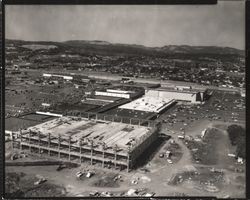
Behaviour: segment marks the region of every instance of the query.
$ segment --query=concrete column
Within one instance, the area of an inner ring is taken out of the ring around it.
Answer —
[[[93,140],[91,140],[91,166],[93,163]]]
[[[88,114],[88,121],[89,119],[89,112]]]
[[[131,124],[131,117],[130,119],[130,126]]]
[[[20,150],[22,150],[22,132],[20,130]]]
[[[40,132],[38,132],[38,145],[39,155],[41,155],[40,142]]]
[[[58,139],[58,157],[60,160],[60,150],[61,140],[61,136],[59,134]]]
[[[204,100],[204,93],[202,92],[200,93],[201,97],[201,102],[205,101]]]
[[[68,140],[69,146],[69,162],[71,159],[71,152],[70,154],[71,150],[71,136],[69,136],[69,142]]]
[[[128,153],[127,160],[127,172],[129,172],[130,168],[130,155]]]
[[[115,170],[116,168],[117,162],[116,164],[117,158],[117,150],[115,148],[115,160],[114,165],[115,163]]]
[[[80,163],[82,163],[82,140],[80,139],[79,143],[79,147],[80,153],[79,151],[80,155]]]
[[[105,150],[103,148],[103,153],[102,166],[104,169],[104,164],[105,154]]]
[[[31,143],[31,131],[29,131],[29,151],[31,151],[31,145],[30,147]]]
[[[11,132],[10,135],[11,142],[12,150],[14,149],[14,141],[13,132]]]
[[[50,148],[50,141],[51,143],[50,133],[48,133],[48,148]],[[50,157],[50,149],[48,149],[48,154]]]

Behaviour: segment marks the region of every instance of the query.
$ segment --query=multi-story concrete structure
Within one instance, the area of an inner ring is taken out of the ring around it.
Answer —
[[[33,152],[40,153],[42,152],[51,156],[56,156],[59,158],[66,158],[71,161],[75,161],[81,163],[87,160],[92,166],[94,163],[99,164],[103,167],[105,166],[125,168],[129,171],[135,164],[140,155],[144,152],[157,137],[158,126],[154,124],[153,126],[142,126],[138,125],[136,126],[128,124],[101,120],[71,117],[60,117],[46,122],[15,133],[9,138],[13,138],[14,143],[22,150],[29,150]]]

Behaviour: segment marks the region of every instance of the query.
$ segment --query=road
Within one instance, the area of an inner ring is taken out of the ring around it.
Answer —
[[[225,91],[232,92],[238,92],[242,89],[240,88],[229,88],[213,86],[202,85],[195,83],[180,81],[164,80],[160,80],[153,78],[135,78],[131,77],[130,79],[135,82],[138,83],[149,83],[154,84],[169,85],[173,85],[186,86],[188,85],[193,87],[197,89],[207,89],[205,88],[212,89]],[[42,76],[42,73],[63,73],[68,74],[72,73],[73,74],[89,76],[91,78],[107,80],[117,81],[121,80],[123,76],[118,75],[105,72],[82,71],[74,70],[66,70],[62,71],[50,70],[41,70],[27,69],[23,69],[24,71],[31,72],[39,72]]]

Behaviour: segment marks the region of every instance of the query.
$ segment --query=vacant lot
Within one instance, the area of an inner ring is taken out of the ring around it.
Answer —
[[[8,172],[10,173],[6,173],[5,182],[6,196],[9,197],[15,198],[16,197],[61,197],[66,195],[66,191],[63,187],[53,184],[49,182],[42,183],[41,185],[34,185],[35,182],[39,180],[39,177],[33,175],[29,175],[24,173]]]

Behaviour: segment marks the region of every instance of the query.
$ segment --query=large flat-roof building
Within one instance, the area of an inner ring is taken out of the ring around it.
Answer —
[[[142,97],[133,101],[119,107],[121,109],[140,110],[138,111],[150,112],[159,113],[167,108],[175,102],[175,100],[171,99],[164,98],[151,96],[145,96],[143,97]]]
[[[73,80],[73,78],[74,77],[65,75],[57,74],[51,74],[45,73],[44,72],[43,77],[49,78],[53,77],[57,78],[61,78],[67,80]]]
[[[136,161],[145,150],[157,137],[157,126],[147,126],[133,125],[109,121],[99,120],[90,120],[85,118],[67,117],[61,117],[27,128],[27,129],[17,133],[18,137],[15,141],[19,142],[19,146],[22,150],[29,149],[33,151],[46,153],[49,155],[55,155],[59,158],[66,156],[70,161],[77,160],[77,162],[90,161],[91,164],[95,163],[99,163],[103,166],[108,165],[116,167],[121,167],[130,169],[135,165]]]
[[[143,95],[144,93],[144,89],[139,87],[130,87],[126,86],[120,87],[122,86],[116,86],[118,87],[114,87],[101,90],[95,91],[95,95],[104,96],[118,97],[120,98],[133,99],[137,98]]]
[[[154,89],[147,89],[145,92],[145,96],[150,97],[157,97],[165,99],[174,99],[178,101],[185,101],[193,103],[201,103],[205,101],[206,97],[206,89],[196,89],[189,87],[180,86],[177,86],[173,87],[162,87]]]

